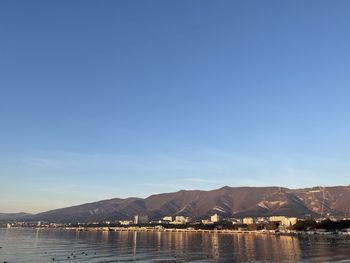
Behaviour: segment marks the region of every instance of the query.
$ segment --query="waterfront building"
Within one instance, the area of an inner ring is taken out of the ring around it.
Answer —
[[[318,223],[322,223],[321,222],[328,219],[324,217],[319,217],[321,218],[317,218],[313,219]]]
[[[138,225],[139,224],[144,224],[148,223],[148,216],[140,215],[136,215],[134,218],[134,224]]]
[[[281,227],[290,227],[296,224],[297,222],[297,218],[295,217],[277,216],[273,216],[269,217],[269,222],[274,222],[279,223]]]
[[[265,217],[257,217],[255,221],[257,224],[263,224],[268,223],[268,219]]]
[[[238,224],[242,224],[242,220],[238,218],[232,218],[231,221],[233,225]]]
[[[162,221],[172,222],[173,219],[172,216],[166,216],[162,218]]]
[[[64,226],[62,224],[56,223],[49,223],[49,227],[52,228],[58,228]]]
[[[254,224],[254,218],[250,217],[246,217],[244,218],[243,219],[243,224],[249,225]]]
[[[184,216],[176,216],[175,218],[175,222],[178,224],[185,224],[186,222],[186,220]]]
[[[210,221],[214,223],[216,223],[220,221],[220,216],[218,214],[214,214],[213,216],[212,214]]]
[[[186,224],[187,223],[193,222],[191,221],[193,220],[189,217],[185,217]]]
[[[126,225],[130,225],[134,222],[130,220],[120,220],[119,223],[121,225],[128,226]]]
[[[191,222],[191,218],[182,216],[176,216],[174,221],[170,222],[172,224],[185,224]]]

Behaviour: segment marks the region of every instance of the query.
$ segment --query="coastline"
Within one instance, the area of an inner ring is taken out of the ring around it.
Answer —
[[[66,231],[89,232],[142,232],[165,233],[197,233],[220,234],[233,234],[256,235],[262,235],[285,236],[313,236],[317,235],[326,236],[333,236],[346,237],[350,238],[350,234],[345,232],[337,231],[338,232],[320,231],[317,230],[313,231],[306,231],[284,230],[279,231],[271,230],[254,230],[250,231],[246,230],[216,229],[196,229],[186,228],[188,229],[180,228],[168,228],[146,227],[60,227],[56,228],[44,227],[14,227],[10,228],[2,228],[5,229],[25,229],[48,230],[62,230]]]

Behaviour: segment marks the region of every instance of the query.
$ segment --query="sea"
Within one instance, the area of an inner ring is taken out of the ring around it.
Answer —
[[[350,236],[322,235],[307,235],[299,237],[293,236],[279,236],[263,234],[238,234],[180,232],[176,233],[160,232],[142,232],[132,231],[110,232],[43,229],[0,229],[0,262],[15,263],[82,262],[100,263],[105,262],[350,262]]]

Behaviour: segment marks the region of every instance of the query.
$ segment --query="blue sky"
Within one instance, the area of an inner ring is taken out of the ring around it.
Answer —
[[[319,185],[348,185],[350,166],[350,48],[350,3],[345,1],[178,1],[0,1],[0,177],[1,183],[0,212],[26,211],[35,212],[112,197],[140,196],[183,189],[211,189],[223,186],[252,186],[275,185],[290,187],[305,187]]]

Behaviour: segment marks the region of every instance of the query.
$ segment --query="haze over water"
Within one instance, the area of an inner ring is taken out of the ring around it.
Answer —
[[[32,263],[51,262],[54,257],[56,262],[90,262],[94,263],[111,262],[127,262],[131,261],[144,262],[224,262],[269,261],[279,262],[292,261],[311,261],[315,262],[334,261],[342,261],[350,258],[350,239],[346,237],[316,237],[312,236],[302,237],[244,234],[187,233],[128,232],[85,232],[54,230],[13,229],[9,230],[0,229],[0,262]]]

